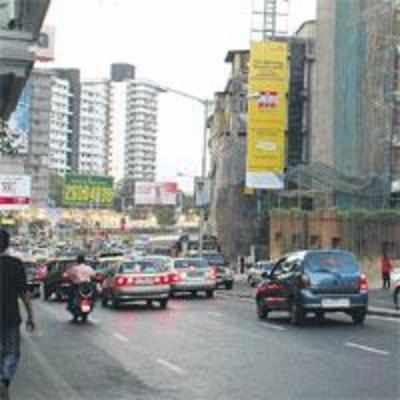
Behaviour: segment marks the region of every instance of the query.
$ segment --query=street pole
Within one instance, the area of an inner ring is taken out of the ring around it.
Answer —
[[[203,102],[204,108],[204,127],[203,138],[202,161],[202,166],[201,175],[203,183],[205,183],[206,176],[207,172],[207,142],[208,124],[209,106],[210,104],[208,100]],[[204,232],[205,218],[206,208],[202,207],[201,209],[199,231],[199,256],[202,257],[203,255],[204,239],[203,234],[204,236]]]

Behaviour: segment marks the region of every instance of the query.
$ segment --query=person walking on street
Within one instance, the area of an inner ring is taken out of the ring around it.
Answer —
[[[381,268],[383,285],[383,289],[390,289],[391,285],[391,274],[393,267],[393,266],[390,259],[387,254],[386,250],[384,250],[383,255],[381,261]]]
[[[27,316],[26,329],[30,332],[35,331],[35,325],[33,312],[29,293],[27,289],[26,273],[22,261],[7,254],[10,242],[10,237],[7,231],[0,229],[0,399],[9,400],[9,387],[16,373],[20,357],[20,326],[22,322],[18,302],[20,298],[26,308]]]

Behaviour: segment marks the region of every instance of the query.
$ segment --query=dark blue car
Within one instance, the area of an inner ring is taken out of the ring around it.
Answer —
[[[271,272],[263,276],[264,280],[258,287],[256,298],[258,316],[262,319],[266,319],[271,311],[289,311],[292,324],[301,325],[308,313],[314,313],[318,319],[322,320],[326,313],[337,312],[343,312],[351,316],[355,324],[362,324],[366,317],[368,306],[368,282],[366,276],[361,273],[360,266],[355,256],[349,252],[334,250],[319,251],[313,250],[289,254],[277,262]]]

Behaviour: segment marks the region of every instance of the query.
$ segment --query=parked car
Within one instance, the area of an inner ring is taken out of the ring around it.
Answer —
[[[207,298],[213,298],[217,285],[217,277],[215,269],[209,266],[208,262],[204,259],[196,258],[181,258],[173,260],[171,279],[172,283],[171,291],[172,295],[179,293],[189,293],[196,295],[200,292],[204,292]]]
[[[49,300],[52,295],[56,293],[57,300],[61,301],[67,299],[71,283],[68,277],[68,273],[67,272],[72,266],[76,265],[76,258],[59,258],[48,262],[45,265],[47,270],[47,274],[43,280],[43,294],[45,301]]]
[[[112,267],[107,271],[105,279],[103,283],[102,298],[102,304],[105,308],[111,302],[111,306],[115,309],[119,307],[121,303],[145,301],[151,306],[156,300],[162,309],[167,308],[171,288],[170,283],[170,277],[168,268],[143,259],[127,261],[122,261],[117,268]]]
[[[366,318],[368,306],[368,282],[366,276],[361,273],[359,263],[353,254],[347,252],[334,250],[328,251],[317,251],[313,250],[290,254],[277,262],[270,273],[263,274],[265,279],[258,287],[256,297],[257,310],[259,318],[263,319],[268,317],[269,313],[273,311],[289,311],[292,324],[301,325],[308,313],[314,313],[321,321],[327,312],[343,312],[351,316],[355,324],[362,324]]]
[[[223,287],[228,290],[232,290],[234,285],[234,276],[233,272],[231,268],[229,268],[229,263],[225,259],[223,255],[219,253],[207,253],[203,254],[203,259],[207,260],[208,264],[215,269],[216,273],[217,281],[217,288]]]
[[[253,267],[249,269],[248,274],[248,282],[251,287],[255,287],[260,283],[261,283],[263,279],[262,277],[263,273],[266,273],[271,271],[274,265],[274,261],[258,261]]]

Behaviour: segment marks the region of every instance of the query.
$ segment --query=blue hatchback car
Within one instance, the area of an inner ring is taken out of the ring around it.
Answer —
[[[337,312],[343,312],[351,316],[355,324],[362,324],[365,320],[368,308],[368,282],[366,276],[361,273],[360,266],[355,256],[349,252],[334,250],[309,250],[290,254],[280,259],[275,265],[270,273],[264,274],[264,280],[258,287],[256,296],[257,312],[260,319],[266,319],[271,311],[289,311],[292,324],[301,325],[308,313],[314,313],[318,319],[322,320],[326,313]]]

